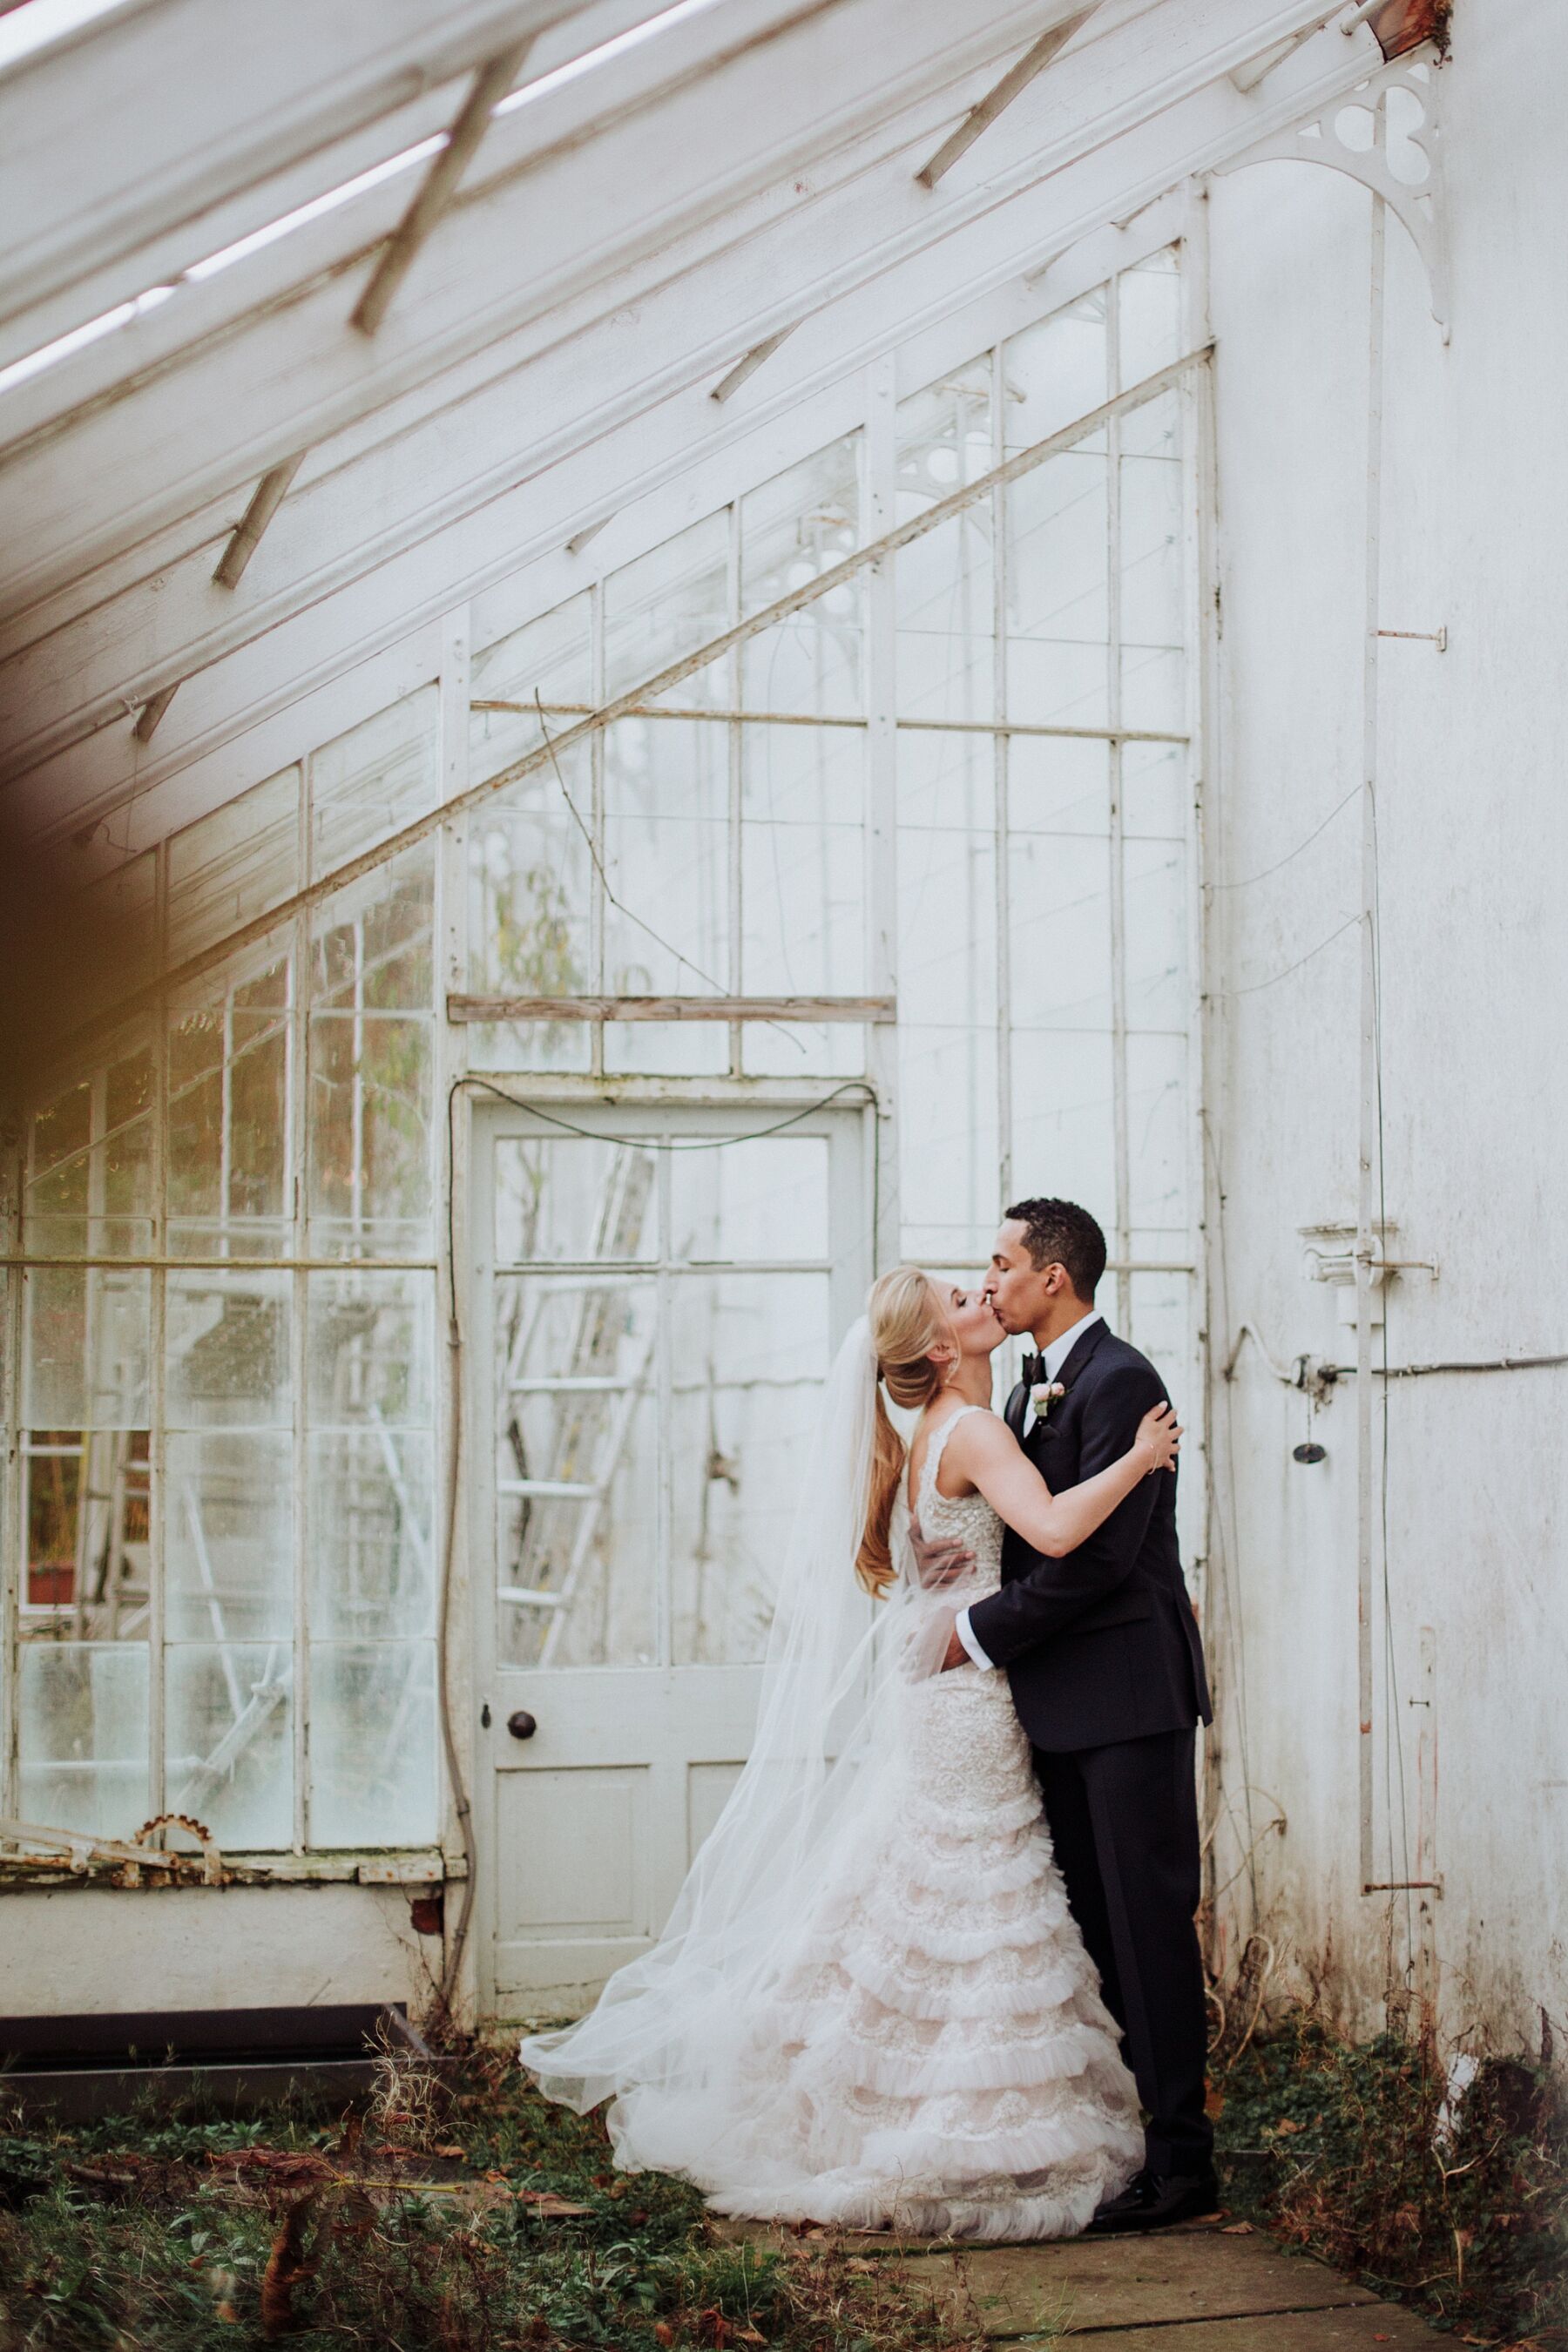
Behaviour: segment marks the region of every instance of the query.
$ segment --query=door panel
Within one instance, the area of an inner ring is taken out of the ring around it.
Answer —
[[[658,1932],[693,1853],[718,1817],[749,1748],[776,1578],[793,1515],[804,1447],[835,1345],[861,1303],[869,1269],[859,1110],[812,1112],[783,1136],[736,1136],[759,1117],[750,1103],[742,1112],[600,1107],[580,1115],[595,1137],[564,1136],[525,1110],[488,1107],[475,1115],[471,1351],[479,1690],[492,1716],[480,1795],[492,1913],[481,1942],[485,2002],[501,2015],[570,2015]],[[521,1713],[537,1726],[525,1740],[506,1728]]]

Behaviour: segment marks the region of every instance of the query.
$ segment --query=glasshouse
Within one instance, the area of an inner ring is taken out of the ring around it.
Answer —
[[[1559,787],[1563,505],[1535,425],[1562,404],[1568,14],[1539,1],[1241,0],[31,0],[0,14],[0,820],[13,866],[58,902],[80,985],[24,1003],[5,1106],[0,1948],[15,2016],[396,2002],[495,2020],[573,2013],[657,1935],[749,1751],[774,1591],[826,1370],[875,1275],[902,1261],[977,1280],[1016,1197],[1080,1202],[1106,1234],[1105,1318],[1156,1364],[1185,1423],[1178,1517],[1216,1707],[1200,1745],[1206,1964],[1310,1985],[1354,2031],[1413,2013],[1538,2046],[1568,2020],[1561,1423],[1568,1307],[1555,1211],[1568,828]]]

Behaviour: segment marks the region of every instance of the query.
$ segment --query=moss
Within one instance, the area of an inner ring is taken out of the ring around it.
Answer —
[[[1216,2095],[1218,2149],[1231,2205],[1383,2294],[1411,2303],[1428,2318],[1481,2343],[1568,2344],[1568,2107],[1545,2071],[1512,2057],[1483,2057],[1456,2106],[1445,2112],[1447,2076],[1427,2049],[1389,2033],[1358,2045],[1338,2036],[1315,2012],[1295,2009],[1246,2049],[1220,2080]]]

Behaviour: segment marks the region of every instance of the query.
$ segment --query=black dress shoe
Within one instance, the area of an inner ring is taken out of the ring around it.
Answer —
[[[1089,2234],[1109,2235],[1160,2229],[1215,2210],[1219,2198],[1217,2179],[1212,2169],[1194,2176],[1163,2175],[1146,2168],[1136,2174],[1125,2190],[1099,2208],[1088,2225]]]

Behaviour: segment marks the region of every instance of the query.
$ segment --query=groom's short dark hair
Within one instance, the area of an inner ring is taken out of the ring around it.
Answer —
[[[1076,1297],[1091,1303],[1108,1261],[1105,1235],[1096,1220],[1079,1204],[1053,1198],[1032,1198],[1007,1207],[1005,1219],[1023,1224],[1025,1244],[1036,1270],[1054,1262],[1061,1264],[1068,1275]]]

